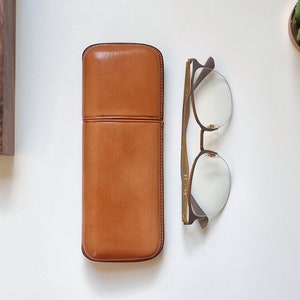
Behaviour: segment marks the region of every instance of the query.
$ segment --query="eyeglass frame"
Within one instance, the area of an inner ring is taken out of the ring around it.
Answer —
[[[200,121],[196,111],[194,96],[194,91],[203,80],[214,70],[215,66],[214,59],[210,56],[204,65],[200,64],[196,59],[192,58],[188,59],[186,63],[185,81],[183,101],[182,122],[181,156],[181,169],[182,191],[182,220],[185,225],[190,225],[197,219],[202,228],[206,227],[209,220],[207,215],[201,208],[191,193],[191,187],[194,171],[196,164],[202,155],[206,154],[213,157],[217,155],[223,160],[229,169],[227,162],[222,158],[215,151],[204,149],[204,132],[211,132],[217,130],[222,126],[215,127],[212,123],[207,127],[203,125]],[[189,169],[186,140],[186,133],[190,115],[190,103],[191,101],[194,118],[200,127],[200,153],[195,158],[190,172]],[[202,67],[202,70],[194,84],[193,84],[196,71]],[[231,95],[230,86],[222,74],[228,86]],[[191,64],[192,66],[192,77],[191,74]]]

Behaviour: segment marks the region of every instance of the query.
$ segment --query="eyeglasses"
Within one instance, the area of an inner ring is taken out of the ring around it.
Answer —
[[[230,171],[227,163],[217,152],[210,150],[204,149],[204,139],[205,133],[210,132],[212,136],[230,120],[232,112],[232,96],[229,84],[222,74],[214,70],[215,64],[211,56],[203,66],[195,59],[188,59],[186,66],[182,121],[181,162],[182,198],[182,220],[185,225],[191,224],[197,219],[202,228],[205,228],[209,220],[215,216],[223,209],[227,202],[229,196],[231,181]],[[200,130],[200,153],[199,150],[199,128]],[[192,109],[192,116],[189,115]]]

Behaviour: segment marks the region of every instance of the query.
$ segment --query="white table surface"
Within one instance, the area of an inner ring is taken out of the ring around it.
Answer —
[[[14,157],[0,157],[0,299],[210,299],[300,299],[300,53],[294,49],[288,37],[287,22],[295,1],[273,0],[236,1],[156,0],[149,1],[73,0],[62,1],[18,0],[17,4],[16,153]],[[154,260],[140,263],[118,264],[89,262],[81,253],[81,56],[85,47],[94,42],[145,42],[159,48],[164,55],[165,69],[165,243],[163,253]],[[181,220],[180,144],[182,98],[185,62],[188,57],[195,57],[203,63],[209,55],[215,57],[217,70],[224,74],[230,83],[234,99],[234,114],[218,145],[218,151],[230,165],[232,176],[232,187],[229,202],[222,214],[203,232],[196,223],[191,226],[183,226]]]

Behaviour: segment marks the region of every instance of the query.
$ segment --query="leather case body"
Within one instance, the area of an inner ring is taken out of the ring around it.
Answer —
[[[112,43],[114,44],[99,44],[90,46],[83,52],[83,207],[82,230],[82,247],[83,253],[87,258],[97,261],[140,261],[150,259],[158,255],[162,249],[164,238],[163,209],[163,59],[161,53],[154,47],[142,44]]]

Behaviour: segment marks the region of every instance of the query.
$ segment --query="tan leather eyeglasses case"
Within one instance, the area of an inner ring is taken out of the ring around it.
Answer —
[[[142,44],[134,44],[115,43],[91,45],[83,52],[83,207],[82,230],[82,249],[85,256],[91,260],[100,261],[140,261],[150,259],[158,255],[162,249],[164,237],[163,212],[163,59],[161,53],[154,47]]]

